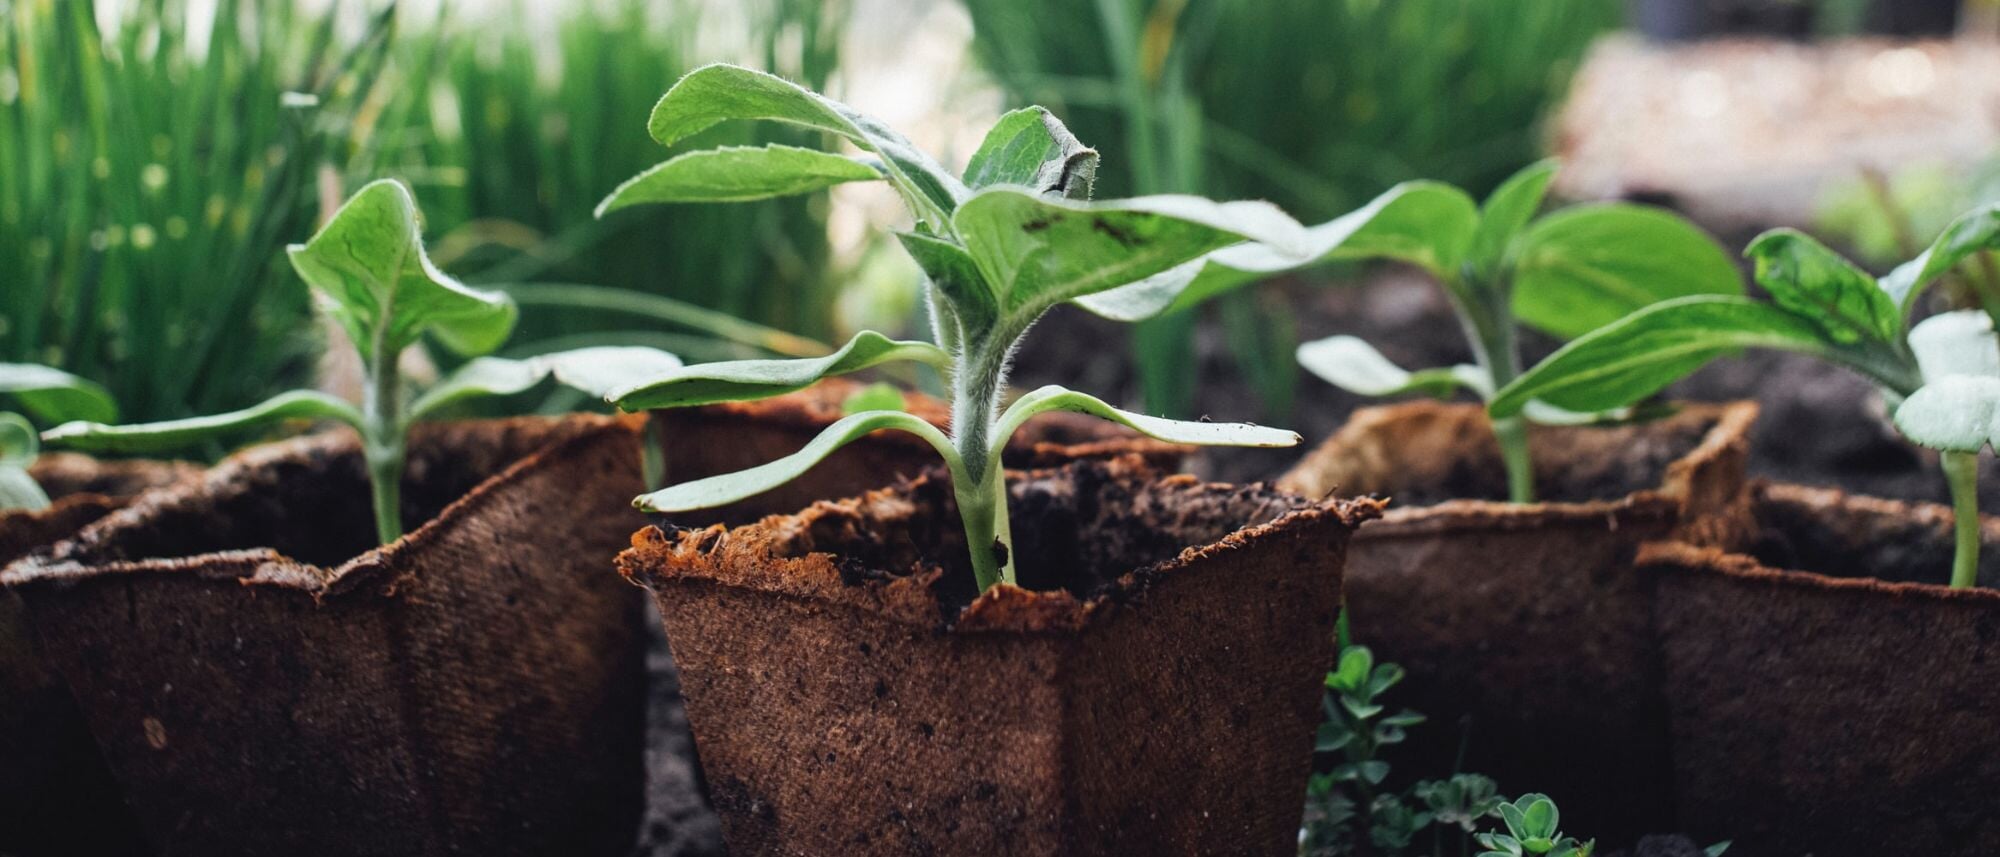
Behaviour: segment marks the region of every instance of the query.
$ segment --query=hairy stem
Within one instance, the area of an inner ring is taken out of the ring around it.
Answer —
[[[369,382],[364,392],[361,431],[364,455],[371,483],[373,505],[379,543],[386,545],[402,536],[400,514],[400,486],[406,454],[406,439],[402,423],[401,382],[396,353],[384,354],[378,346],[369,367]]]
[[[989,438],[998,413],[999,398],[1005,382],[1006,347],[1013,339],[996,336],[967,343],[952,377],[951,426],[952,444],[960,456],[966,476],[965,484],[953,484],[966,532],[972,565],[982,591],[999,582],[1015,582],[1003,465],[989,456]]]
[[[986,476],[962,485],[954,483],[954,490],[967,536],[970,559],[978,588],[982,592],[999,583],[1012,583],[1016,581],[1003,468],[996,466],[988,469]]]
[[[1945,451],[1941,454],[1941,460],[1950,489],[1955,521],[1955,550],[1951,582],[1952,588],[1968,588],[1976,584],[1981,544],[1977,486],[1978,453]]]

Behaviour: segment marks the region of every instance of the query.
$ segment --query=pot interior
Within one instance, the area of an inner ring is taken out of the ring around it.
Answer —
[[[1953,533],[1947,511],[1939,506],[1847,496],[1834,491],[1779,487],[1766,489],[1756,505],[1757,537],[1748,552],[1767,568],[1808,571],[1834,577],[1878,579],[1893,582],[1944,584],[1949,580],[1954,551]],[[1986,522],[1977,583],[1984,587],[2000,587],[2000,524]]]
[[[1131,462],[1088,460],[1051,470],[1010,474],[1010,515],[1020,586],[1033,591],[1064,590],[1082,599],[1119,593],[1121,576],[1174,559],[1185,549],[1213,543],[1240,529],[1265,523],[1312,505],[1307,499],[1259,484],[1238,486],[1202,483],[1186,477],[1165,477]],[[948,617],[971,602],[976,593],[964,535],[948,480],[934,473],[894,493],[887,502],[817,507],[811,514],[811,523],[779,551],[793,557],[821,551],[835,556],[850,584],[942,570],[936,593]]]
[[[370,491],[362,458],[351,432],[285,442],[281,449],[252,452],[218,466],[207,478],[137,508],[138,519],[117,527],[110,537],[77,539],[67,558],[89,564],[108,562],[191,557],[215,552],[268,548],[290,558],[330,569],[377,546]],[[402,516],[405,533],[417,529],[473,488],[552,439],[557,423],[543,419],[445,424],[420,428],[412,442],[402,487]]]

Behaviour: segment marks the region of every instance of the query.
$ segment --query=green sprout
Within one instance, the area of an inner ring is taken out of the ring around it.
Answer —
[[[748,470],[672,486],[635,501],[644,510],[669,514],[731,503],[789,482],[842,446],[883,428],[912,432],[932,444],[947,464],[968,542],[972,570],[981,589],[1016,580],[1000,449],[1015,430],[1036,414],[1062,409],[1094,415],[1174,443],[1288,447],[1299,441],[1292,432],[1241,424],[1172,421],[1119,410],[1089,395],[1050,385],[1026,394],[1002,409],[1010,356],[1035,320],[1054,306],[1144,280],[1229,245],[1253,240],[1301,250],[1304,229],[1270,204],[1171,195],[1087,202],[1098,157],[1046,110],[1032,107],[1007,114],[992,128],[962,174],[953,174],[881,122],[779,77],[738,67],[715,64],[689,73],[670,89],[650,113],[649,131],[663,145],[672,145],[727,120],[768,120],[816,129],[861,149],[856,156],[778,145],[705,149],[681,154],[629,180],[604,200],[600,213],[640,204],[762,200],[858,181],[887,180],[914,216],[915,224],[896,236],[924,273],[935,342],[894,340],[864,331],[830,356],[798,360],[747,360],[690,366],[612,393],[611,400],[630,411],[769,397],[804,388],[823,378],[899,361],[929,365],[944,376],[950,389],[950,433],[902,410],[867,410],[845,416],[793,455]]]
[[[0,395],[10,396],[26,414],[0,411],[0,511],[43,509],[51,500],[28,472],[39,452],[39,438],[30,417],[46,424],[78,419],[116,420],[118,410],[108,390],[94,382],[51,367],[34,364],[0,363]]]
[[[1528,855],[1546,855],[1550,857],[1589,857],[1594,849],[1594,842],[1581,842],[1562,833],[1559,828],[1560,813],[1553,800],[1543,794],[1528,794],[1511,803],[1502,803],[1496,808],[1507,829],[1506,833],[1493,832],[1476,834],[1476,840],[1485,850],[1478,857],[1524,857]]]
[[[1312,228],[1307,254],[1263,244],[1236,245],[1129,287],[1079,300],[1084,307],[1112,319],[1135,320],[1183,310],[1273,274],[1332,261],[1388,260],[1413,265],[1436,279],[1452,302],[1477,363],[1407,372],[1358,337],[1338,336],[1300,345],[1297,358],[1308,371],[1339,387],[1370,397],[1417,393],[1446,397],[1463,388],[1487,400],[1521,373],[1518,328],[1525,325],[1557,338],[1577,337],[1638,307],[1690,294],[1741,294],[1741,280],[1726,253],[1696,226],[1665,210],[1617,202],[1574,206],[1536,219],[1557,166],[1552,159],[1526,167],[1501,184],[1482,206],[1456,187],[1426,180],[1400,184],[1354,212]],[[1525,422],[1576,424],[1617,415],[1573,412],[1538,404],[1526,413],[1493,420],[1508,477],[1510,500],[1531,503],[1535,495]]]
[[[459,355],[483,355],[503,344],[518,317],[516,307],[504,294],[468,288],[433,267],[422,244],[420,215],[410,190],[398,181],[380,179],[357,191],[306,244],[288,247],[291,264],[310,289],[317,305],[339,324],[360,356],[368,378],[360,408],[324,392],[291,390],[248,408],[223,414],[144,424],[110,425],[98,420],[69,422],[44,433],[43,441],[89,452],[142,455],[175,450],[283,420],[331,420],[352,426],[360,435],[371,484],[377,536],[385,545],[402,536],[400,489],[409,429],[416,422],[471,399],[523,392],[549,377],[599,396],[632,375],[662,372],[682,365],[672,354],[648,348],[605,346],[553,353],[523,360],[480,356],[412,397],[399,366],[400,354],[427,335]]]
[[[1976,582],[1980,544],[1976,481],[1979,449],[2000,440],[2000,348],[1990,316],[1978,309],[1942,312],[1912,325],[1918,299],[1929,286],[1973,255],[2000,247],[2000,204],[1974,210],[1953,222],[1926,251],[1878,279],[1804,234],[1782,229],[1760,235],[1744,252],[1755,261],[1757,281],[1771,294],[1771,302],[1732,296],[1687,297],[1646,307],[1576,340],[1498,393],[1489,408],[1496,419],[1520,412],[1531,399],[1577,409],[1613,408],[1639,401],[1716,359],[1750,347],[1803,353],[1848,368],[1873,381],[1894,410],[1894,425],[1912,442],[1939,450],[1955,513],[1956,550],[1950,585],[1967,588]]]

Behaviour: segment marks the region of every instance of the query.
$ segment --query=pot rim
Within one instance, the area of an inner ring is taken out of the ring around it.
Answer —
[[[1078,635],[1161,581],[1208,558],[1276,537],[1309,534],[1314,527],[1329,527],[1344,534],[1381,513],[1382,503],[1372,498],[1330,498],[1314,502],[1255,482],[1275,495],[1303,504],[1266,521],[1241,527],[1205,544],[1185,546],[1172,558],[1126,571],[1118,580],[1118,590],[1080,599],[1065,590],[1033,591],[1002,583],[979,595],[954,617],[946,617],[932,585],[947,572],[936,567],[883,580],[848,583],[840,568],[840,556],[823,550],[788,556],[781,549],[820,520],[834,516],[883,517],[900,514],[898,504],[921,484],[949,477],[932,470],[906,482],[842,500],[821,501],[795,514],[774,516],[732,529],[721,525],[669,534],[651,524],[634,534],[631,548],[618,556],[619,572],[636,584],[655,591],[665,585],[711,586],[856,609],[913,627],[949,633]],[[1050,478],[1069,467],[1095,464],[1112,470],[1115,476],[1183,490],[1237,490],[1245,486],[1203,482],[1188,474],[1164,474],[1141,455],[1132,455],[1008,473],[1030,478]]]
[[[331,568],[298,560],[269,547],[220,550],[192,555],[92,562],[33,553],[0,570],[0,590],[50,586],[67,586],[134,575],[167,576],[205,581],[223,581],[309,595],[315,602],[357,591],[374,591],[393,596],[395,579],[413,572],[408,557],[419,555],[449,527],[456,526],[493,502],[493,495],[524,474],[546,468],[620,432],[637,436],[641,417],[571,414],[558,417],[517,417],[489,420],[448,421],[452,424],[503,424],[537,421],[576,423],[580,431],[548,440],[480,482],[428,520],[390,544],[373,547]],[[258,445],[228,456],[199,479],[190,479],[146,495],[80,530],[70,540],[94,537],[137,521],[153,508],[179,502],[234,479],[238,475],[315,448],[336,454],[359,451],[359,437],[346,427]]]

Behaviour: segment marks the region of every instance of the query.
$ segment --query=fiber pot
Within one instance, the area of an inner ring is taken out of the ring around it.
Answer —
[[[1734,543],[1744,537],[1743,475],[1755,404],[1688,405],[1667,419],[1616,427],[1534,427],[1529,438],[1541,504],[1506,504],[1505,475],[1485,411],[1479,405],[1420,402],[1358,410],[1346,426],[1282,479],[1279,486],[1309,496],[1378,494],[1393,498],[1389,512],[1357,533],[1347,569],[1347,602],[1354,639],[1409,670],[1392,699],[1431,718],[1396,760],[1402,770],[1433,777],[1461,769],[1495,776],[1504,791],[1545,791],[1562,806],[1566,826],[1615,844],[1669,828],[1672,816],[1667,729],[1649,623],[1652,606],[1631,562],[1640,543],[1676,532],[1704,543]]]
[[[734,529],[642,530],[619,561],[621,571],[654,591],[682,677],[697,747],[733,854],[1276,855],[1294,851],[1323,675],[1332,664],[1342,557],[1352,528],[1379,511],[1371,500],[1312,503],[1262,486],[1206,485],[1185,476],[1162,477],[1137,456],[1010,476],[1017,559],[1026,589],[1004,585],[976,598],[948,483],[938,476]]]
[[[1678,543],[1647,546],[1639,558],[1642,572],[1654,580],[1682,827],[1707,839],[1734,838],[1742,854],[1832,857],[2000,853],[2000,823],[1992,797],[2000,791],[2000,735],[1992,726],[2000,704],[2000,590],[1947,588],[1953,543],[1949,507],[1852,496],[1829,490],[1773,485],[1754,490],[1759,537],[1744,554]],[[2000,519],[1984,519],[1980,587],[2000,586]]]
[[[151,493],[53,549],[15,563],[0,578],[22,597],[46,655],[66,680],[155,848],[161,853],[219,855],[622,854],[631,841],[641,805],[642,601],[605,567],[641,519],[627,504],[639,489],[637,420],[579,417],[428,425],[415,432],[403,492],[408,536],[377,549],[358,441],[347,431],[257,447],[223,462],[201,479]]]
[[[36,651],[17,597],[0,591],[0,853],[30,856],[60,854],[131,854],[141,850],[140,835],[65,687]],[[54,543],[121,506],[133,495],[199,472],[190,465],[145,461],[102,461],[65,452],[40,456],[30,473],[51,497],[52,504],[43,510],[0,512],[0,567],[33,550]]]

